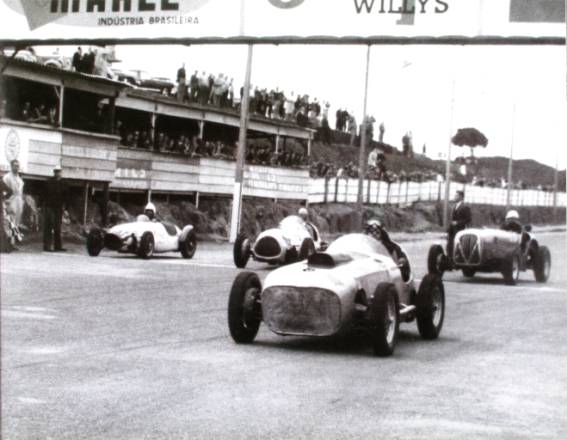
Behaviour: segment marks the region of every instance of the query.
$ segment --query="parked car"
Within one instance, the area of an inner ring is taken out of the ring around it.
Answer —
[[[321,239],[319,231],[313,224],[306,222],[298,216],[292,215],[283,219],[277,228],[268,229],[260,234],[255,241],[251,241],[245,234],[240,234],[236,239],[233,250],[234,264],[239,268],[244,268],[251,257],[256,261],[272,264],[287,264],[305,259],[318,250],[322,250],[326,245]]]
[[[447,270],[461,270],[464,276],[470,278],[479,272],[494,273],[501,273],[507,285],[515,285],[522,271],[533,270],[536,282],[547,283],[550,274],[551,266],[551,257],[549,249],[545,246],[540,245],[531,233],[531,226],[526,225],[522,234],[496,229],[466,229],[456,234],[453,255],[453,262],[449,261],[442,245],[436,244],[430,248],[428,256],[428,273],[440,274]]]
[[[183,257],[189,259],[193,257],[197,247],[197,242],[193,226],[187,225],[182,230],[175,225],[165,222],[138,221],[117,225],[107,230],[99,229],[93,229],[88,233],[86,246],[88,254],[93,257],[98,256],[103,249],[125,253],[135,254],[144,259],[149,259],[156,253],[175,252],[179,251]]]
[[[366,234],[348,234],[334,241],[325,252],[314,253],[307,260],[277,269],[268,275],[263,286],[255,272],[242,272],[235,278],[230,292],[228,306],[228,324],[231,336],[238,343],[251,343],[255,338],[262,320],[275,334],[286,335],[324,337],[338,334],[354,329],[363,329],[370,337],[375,355],[388,356],[393,353],[397,341],[400,323],[416,321],[419,332],[424,339],[437,339],[442,328],[445,312],[445,294],[442,278],[434,274],[426,274],[418,289],[411,272],[409,260],[405,260],[402,268],[391,258],[380,242]]]

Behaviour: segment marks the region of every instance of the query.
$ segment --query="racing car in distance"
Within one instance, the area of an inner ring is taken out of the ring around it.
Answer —
[[[305,222],[302,218],[296,215],[292,215],[283,219],[277,228],[268,229],[260,234],[253,243],[245,234],[238,235],[233,248],[234,264],[239,268],[244,268],[251,257],[256,261],[272,264],[287,264],[305,259],[317,251],[325,248],[327,244],[322,241],[318,230],[313,224]]]
[[[277,269],[268,275],[263,286],[255,272],[241,272],[233,282],[228,301],[228,324],[230,333],[235,343],[251,343],[256,337],[261,321],[265,322],[271,331],[279,335],[327,337],[355,329],[361,329],[370,336],[374,353],[379,356],[389,356],[393,353],[397,341],[400,323],[416,321],[419,332],[424,339],[437,339],[442,328],[445,312],[445,295],[443,283],[440,276],[433,274],[426,275],[418,288],[413,278],[408,258],[400,266],[390,257],[380,242],[366,234],[348,234],[334,241],[325,252],[314,253],[307,260]]]
[[[193,226],[187,225],[182,230],[175,225],[166,222],[148,221],[136,221],[117,225],[107,230],[95,228],[89,231],[86,245],[88,254],[93,257],[98,256],[103,249],[107,249],[121,253],[129,253],[134,254],[144,259],[149,259],[156,253],[174,252],[179,251],[183,257],[189,259],[194,256],[197,246],[196,238]]]
[[[531,233],[531,225],[526,225],[522,234],[496,229],[466,229],[456,234],[454,248],[452,265],[446,255],[443,246],[438,244],[431,246],[429,251],[427,264],[429,273],[441,275],[444,271],[453,269],[462,270],[463,275],[468,278],[472,278],[478,272],[494,273],[500,271],[506,285],[516,285],[521,271],[533,270],[536,282],[546,283],[550,275],[551,263],[551,257],[549,249],[545,246],[540,245]]]

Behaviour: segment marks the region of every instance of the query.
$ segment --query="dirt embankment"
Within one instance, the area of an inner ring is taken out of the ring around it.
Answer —
[[[230,232],[231,199],[210,198],[202,199],[198,210],[192,203],[184,201],[165,202],[155,201],[159,218],[172,222],[180,226],[191,224],[195,226],[198,235],[201,239],[226,240]],[[364,219],[379,218],[388,230],[395,232],[410,232],[443,231],[442,224],[443,205],[435,203],[417,203],[411,207],[401,208],[391,206],[385,207],[365,207]],[[282,201],[277,203],[271,200],[259,199],[248,199],[243,202],[241,232],[253,237],[263,230],[277,225],[281,219],[288,215],[296,213],[301,206],[299,203]],[[329,236],[356,231],[358,230],[356,206],[342,204],[310,205],[310,220],[318,226],[322,234]],[[83,225],[82,203],[79,199],[76,204],[69,207],[68,213],[64,218],[64,234],[68,239],[82,240],[89,229],[99,226],[101,222],[100,207],[90,203],[87,215],[87,223]],[[518,208],[522,220],[527,224],[539,225],[562,224],[566,222],[565,209],[558,209],[556,219],[552,208]],[[108,211],[108,220],[111,225],[131,221],[143,211],[143,204],[124,201],[121,205],[110,201]],[[505,216],[505,208],[475,204],[472,208],[473,214],[473,226],[497,226]],[[39,238],[41,229],[41,210],[34,202],[33,198],[29,197],[24,219],[28,239]],[[29,224],[35,218],[35,225]]]

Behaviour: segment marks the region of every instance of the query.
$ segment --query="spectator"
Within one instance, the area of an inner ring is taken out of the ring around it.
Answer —
[[[62,179],[61,166],[56,166],[53,170],[53,177],[47,183],[44,204],[44,217],[43,221],[44,225],[43,248],[45,252],[51,252],[53,243],[53,251],[58,252],[63,252],[67,250],[62,247],[61,229],[62,219],[66,196],[66,190],[65,185]]]
[[[5,202],[6,212],[12,219],[15,228],[18,232],[21,225],[24,202],[23,194],[24,188],[24,182],[20,175],[20,166],[19,161],[17,159],[10,161],[10,172],[6,173],[2,178],[3,184],[8,188],[11,195]],[[11,244],[15,247],[15,243]]]
[[[83,55],[82,48],[78,47],[76,52],[74,54],[72,60],[72,67],[74,71],[78,72],[82,72],[83,70]]]
[[[177,72],[177,97],[178,101],[183,102],[187,101],[187,92],[186,75],[185,64],[184,62]]]
[[[197,102],[199,98],[199,77],[198,72],[196,69],[194,73],[191,77],[189,87],[190,85],[190,100],[194,102]]]
[[[354,115],[350,115],[348,122],[348,128],[350,135],[350,140],[349,145],[350,147],[354,146],[355,141],[357,133],[357,124]]]

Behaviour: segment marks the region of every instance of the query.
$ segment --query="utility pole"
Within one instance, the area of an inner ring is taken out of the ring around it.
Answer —
[[[371,45],[367,46],[366,64],[365,79],[364,94],[363,115],[360,140],[359,161],[359,183],[358,187],[357,210],[359,220],[359,224],[362,228],[364,204],[363,201],[364,183],[366,172],[366,168],[367,160],[366,156],[367,128],[367,108],[368,96],[369,74],[371,49]]]

